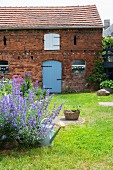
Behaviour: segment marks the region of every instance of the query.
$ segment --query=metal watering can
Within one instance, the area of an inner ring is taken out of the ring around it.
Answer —
[[[61,127],[65,127],[65,124],[63,122],[59,122],[58,124],[59,126],[57,130],[55,132],[53,127],[52,129],[52,125],[48,125],[47,129],[49,133],[48,134],[44,139],[40,139],[38,145],[39,146],[52,146],[53,145],[53,141],[56,136],[61,128]],[[41,126],[45,126],[44,125],[41,121]],[[46,119],[41,120],[43,121]]]

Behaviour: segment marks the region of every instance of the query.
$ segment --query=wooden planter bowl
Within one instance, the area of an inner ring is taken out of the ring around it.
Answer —
[[[64,110],[65,119],[68,120],[78,120],[80,113],[80,111],[78,110]]]

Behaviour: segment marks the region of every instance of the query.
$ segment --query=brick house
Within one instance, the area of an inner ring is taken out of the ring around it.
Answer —
[[[1,75],[10,78],[14,75],[19,74],[23,76],[25,72],[30,72],[33,81],[38,80],[40,86],[44,86],[45,88],[49,88],[51,92],[60,93],[68,87],[78,91],[86,90],[86,85],[85,79],[90,72],[95,55],[95,51],[101,52],[102,29],[103,27],[99,14],[95,5],[86,5],[88,6],[56,7],[0,7],[0,67],[0,71]]]

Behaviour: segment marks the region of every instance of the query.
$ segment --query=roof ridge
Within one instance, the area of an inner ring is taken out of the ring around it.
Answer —
[[[65,6],[0,6],[0,8],[61,8],[74,7],[82,7],[93,6],[97,6],[94,4],[90,5],[81,5],[69,6],[71,5]]]

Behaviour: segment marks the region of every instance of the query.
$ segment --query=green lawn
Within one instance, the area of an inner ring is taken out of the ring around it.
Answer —
[[[9,151],[5,151],[0,154],[0,170],[72,170],[113,170],[113,107],[109,107],[103,106],[98,105],[98,102],[109,101],[113,101],[113,95],[107,96],[97,96],[96,93],[82,93],[78,94],[73,94],[55,95],[52,101],[52,103],[56,102],[58,104],[65,101],[61,115],[63,115],[63,110],[66,108],[71,108],[77,105],[81,105],[81,118],[85,118],[85,123],[77,124],[73,125],[69,125],[62,129],[57,136],[54,141],[54,145],[51,147],[47,147],[27,149],[16,150]]]

